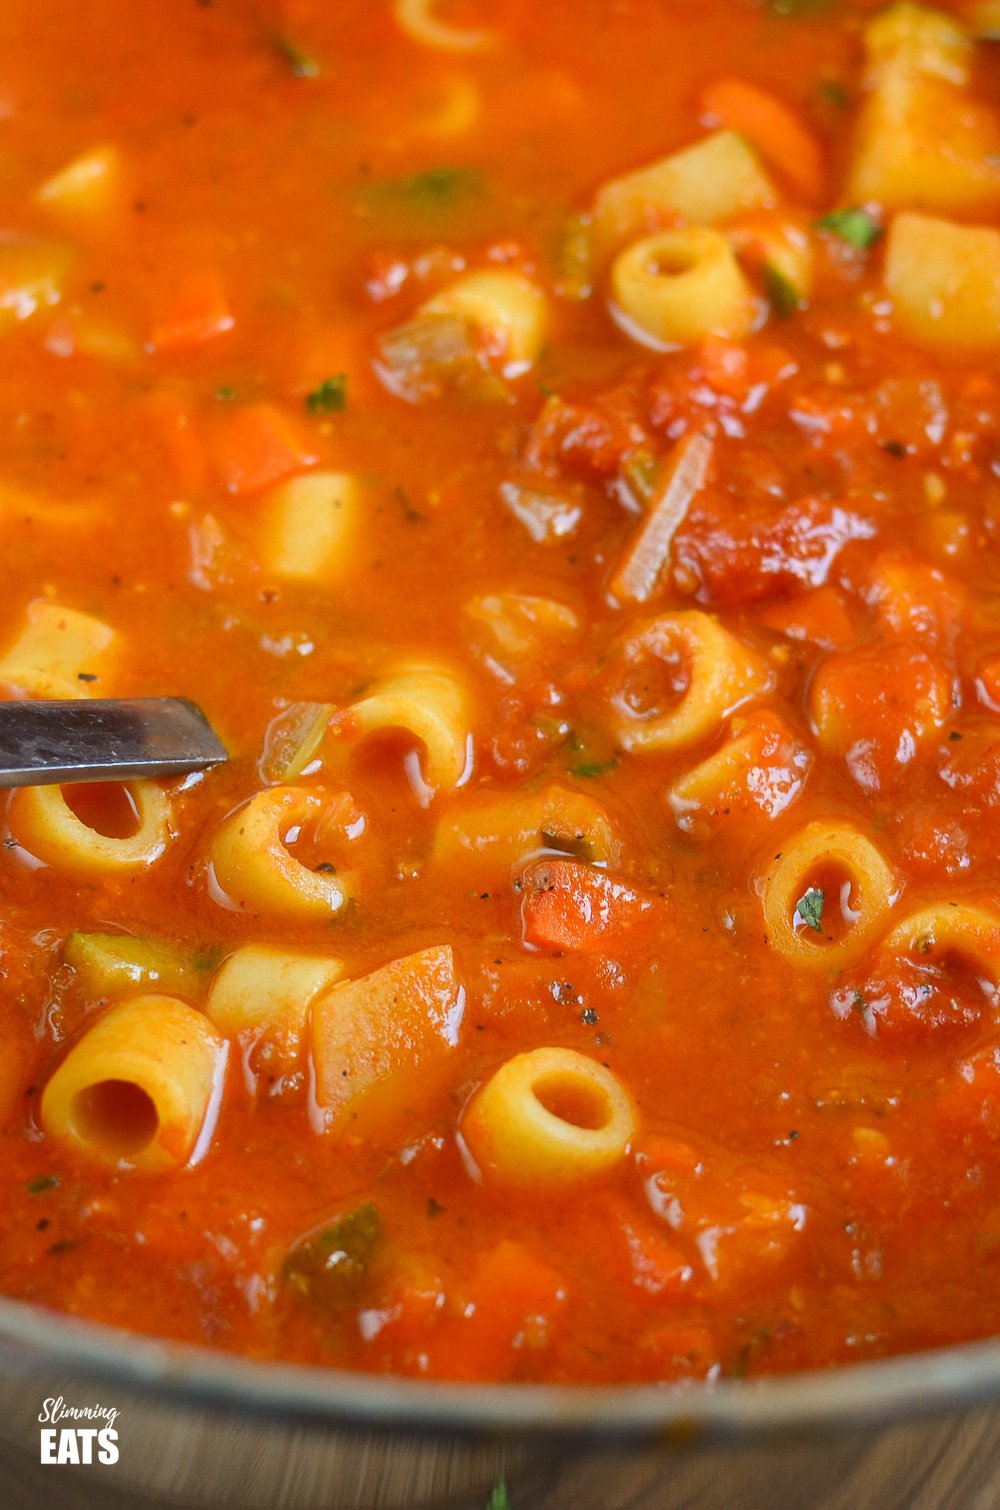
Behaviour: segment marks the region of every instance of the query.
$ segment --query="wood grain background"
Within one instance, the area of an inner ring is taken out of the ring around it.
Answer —
[[[822,1510],[994,1510],[1000,1507],[1000,1408],[979,1409],[959,1416],[825,1439],[751,1446],[625,1451],[519,1441],[481,1443],[373,1436],[243,1419],[144,1401],[118,1402],[121,1462],[113,1468],[78,1469],[40,1465],[37,1413],[44,1393],[21,1381],[0,1381],[0,1507],[5,1510],[153,1510],[434,1510],[483,1510],[496,1478],[505,1476],[513,1510]],[[66,1389],[66,1399],[94,1399],[94,1391]]]

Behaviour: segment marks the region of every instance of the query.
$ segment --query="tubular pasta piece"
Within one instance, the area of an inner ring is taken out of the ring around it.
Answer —
[[[23,787],[12,793],[8,819],[12,834],[26,850],[56,870],[83,876],[113,875],[147,868],[160,859],[173,835],[170,823],[170,802],[161,787],[154,781],[139,781],[122,784],[134,810],[137,827],[133,833],[122,836],[108,835],[90,826],[73,811],[59,786]]]
[[[296,919],[316,919],[338,915],[354,894],[357,879],[352,872],[313,871],[288,852],[289,835],[297,836],[303,826],[322,823],[341,826],[349,838],[362,819],[347,793],[316,794],[300,788],[275,787],[256,795],[226,819],[212,843],[211,860],[216,882],[239,908],[266,915]]]
[[[433,1100],[450,1068],[450,1055],[458,1040],[465,1000],[456,972],[453,952],[449,946],[436,946],[393,961],[361,979],[342,982],[314,1002],[312,1029],[316,1101],[326,1129],[384,1125]]]
[[[690,747],[711,734],[730,713],[749,698],[769,692],[775,678],[761,658],[707,614],[695,609],[649,619],[621,643],[619,651],[623,666],[622,686],[612,697],[612,730],[620,746],[628,752],[653,753]],[[655,682],[671,679],[664,698]]]
[[[984,349],[1000,346],[1000,232],[989,227],[960,225],[923,215],[908,213],[896,216],[888,234],[884,274],[885,286],[893,301],[896,327],[914,339],[935,346]]]
[[[467,275],[424,304],[419,311],[421,316],[456,317],[472,326],[488,345],[490,352],[502,361],[504,376],[516,376],[529,368],[537,358],[545,337],[548,322],[545,297],[535,284],[521,274],[507,270],[488,270]]]
[[[895,900],[900,887],[893,869],[877,847],[850,823],[838,820],[817,820],[789,836],[764,874],[760,888],[768,938],[772,946],[795,962],[814,968],[838,968],[860,957]],[[830,933],[831,926],[838,928],[838,934]]]
[[[332,728],[365,736],[379,731],[396,729],[408,731],[423,745],[425,756],[422,775],[431,791],[452,790],[462,784],[469,774],[471,735],[467,699],[461,683],[447,669],[431,666],[412,666],[403,668],[379,682],[370,692],[333,720]]]
[[[81,672],[91,673],[96,660],[111,644],[115,634],[110,627],[89,615],[38,598],[28,605],[28,623],[21,635],[0,661],[0,683],[27,697],[57,699],[81,699],[92,695],[88,684],[80,680]]]
[[[435,14],[441,0],[394,0],[394,15],[401,29],[413,40],[433,50],[462,53],[472,53],[488,51],[497,45],[499,38],[490,31],[456,27],[443,21]]]
[[[758,304],[726,237],[714,230],[698,225],[663,231],[634,243],[616,257],[610,274],[613,305],[626,332],[645,344],[662,348],[697,344],[712,334],[738,341],[749,335],[756,321]]]
[[[941,963],[948,955],[958,958],[988,984],[990,998],[995,1002],[1000,994],[1000,914],[982,906],[966,903],[952,904],[936,902],[919,909],[905,917],[886,934],[879,947],[880,951],[909,956],[925,964]]]
[[[351,475],[327,472],[313,472],[296,476],[280,484],[267,497],[263,508],[261,544],[263,564],[279,576],[300,580],[327,581],[343,574],[350,564],[350,539],[357,526],[360,506],[358,482]]]
[[[576,1051],[560,1048],[540,1048],[510,1058],[479,1091],[462,1120],[462,1136],[485,1179],[527,1189],[562,1188],[587,1181],[611,1170],[626,1158],[636,1129],[635,1109],[617,1078],[602,1065]]]
[[[486,860],[511,869],[542,848],[580,856],[598,864],[617,864],[621,847],[604,808],[590,796],[574,789],[555,784],[533,793],[474,801],[449,815],[439,824],[435,837],[434,855],[437,860],[452,860],[464,855],[481,863]]]
[[[466,613],[487,631],[493,643],[492,648],[502,656],[516,662],[542,653],[552,642],[561,643],[578,635],[581,626],[578,616],[571,608],[555,599],[511,592],[480,596],[466,604]]]
[[[234,951],[215,974],[205,1005],[205,1012],[222,1035],[230,1039],[246,1032],[272,1041],[283,1059],[292,1060],[299,1050],[311,1001],[339,980],[344,970],[341,959],[309,955],[268,945],[248,944]]]
[[[662,228],[664,223],[678,218],[696,225],[712,225],[752,211],[774,207],[778,194],[751,147],[736,133],[724,129],[646,167],[610,181],[597,193],[594,206],[594,229],[599,244],[606,254],[637,237]]]
[[[49,1080],[41,1100],[41,1122],[46,1133],[97,1162],[114,1165],[123,1163],[149,1174],[185,1164],[198,1155],[210,1136],[225,1064],[225,1046],[202,1013],[168,995],[146,995],[112,1008],[77,1042]]]
[[[705,837],[728,820],[752,817],[774,820],[798,798],[812,765],[812,754],[776,715],[767,712],[734,719],[729,740],[724,745],[674,782],[667,796],[679,828],[695,837]]]

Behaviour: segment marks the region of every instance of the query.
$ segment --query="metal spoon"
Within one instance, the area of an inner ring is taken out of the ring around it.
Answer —
[[[0,787],[128,780],[184,774],[216,766],[228,760],[228,754],[197,705],[182,697],[18,702],[0,702]]]

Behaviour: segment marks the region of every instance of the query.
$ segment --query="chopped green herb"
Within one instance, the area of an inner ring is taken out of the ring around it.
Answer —
[[[829,103],[841,109],[847,108],[850,103],[850,97],[846,88],[836,80],[828,79],[821,81],[818,86],[818,93]]]
[[[318,415],[342,411],[346,407],[347,397],[347,375],[341,372],[326,379],[317,387],[305,396],[305,405],[310,414]]]
[[[201,951],[193,957],[192,962],[193,967],[198,973],[206,974],[213,973],[221,963],[226,952],[223,948],[216,946]]]
[[[822,922],[825,900],[825,894],[821,888],[810,887],[796,905],[796,911],[800,919],[816,933],[822,933]]]
[[[881,227],[863,208],[854,206],[836,210],[822,217],[817,223],[818,228],[832,233],[851,246],[859,250],[864,250],[872,246],[880,237],[882,233]]]
[[[215,399],[222,402],[235,402],[238,397],[236,389],[229,385],[220,385],[215,392]]]
[[[277,33],[272,36],[271,40],[276,53],[288,66],[295,77],[305,79],[317,78],[320,74],[322,69],[317,59],[307,52],[298,44],[284,34]]]
[[[58,1177],[54,1175],[41,1175],[27,1182],[27,1193],[31,1195],[40,1194],[58,1186],[60,1182]]]
[[[787,318],[802,307],[802,301],[799,293],[792,282],[781,272],[771,264],[765,262],[760,269],[765,294],[776,317]]]
[[[614,769],[618,763],[617,758],[613,757],[604,761],[585,762],[570,768],[570,774],[578,777],[591,778],[600,776]]]
[[[439,166],[412,175],[377,180],[363,189],[363,197],[372,203],[411,210],[418,213],[443,212],[453,208],[481,189],[483,176],[478,168],[466,166]]]
[[[305,1298],[338,1305],[359,1287],[366,1277],[381,1241],[382,1227],[377,1207],[368,1201],[322,1231],[298,1244],[287,1256],[283,1268],[283,1278]]]
[[[513,1510],[505,1481],[501,1478],[494,1486],[486,1505],[486,1510]]]

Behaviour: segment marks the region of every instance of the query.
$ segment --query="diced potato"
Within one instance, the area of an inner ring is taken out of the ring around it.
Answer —
[[[351,475],[324,471],[300,474],[278,485],[268,496],[264,505],[261,550],[263,564],[280,576],[299,580],[326,581],[350,565],[352,557],[347,547],[350,534],[356,526],[359,510],[359,484]]]
[[[75,159],[43,183],[37,192],[39,202],[58,214],[75,217],[101,218],[114,210],[120,201],[123,175],[121,155],[115,146],[103,146]]]
[[[722,222],[752,211],[773,207],[777,199],[777,192],[749,144],[737,133],[724,129],[649,166],[610,181],[599,191],[594,204],[594,229],[599,246],[605,255],[626,242],[679,219],[699,225]]]
[[[198,973],[190,957],[165,942],[122,934],[73,932],[69,935],[64,950],[64,961],[73,968],[85,990],[95,996],[105,997],[126,994],[133,991],[153,989],[169,994],[191,995],[197,989]]]
[[[101,658],[114,641],[114,631],[96,618],[41,598],[29,603],[26,623],[20,635],[0,660],[0,684],[28,697],[63,699],[82,699],[93,695],[94,666],[102,665]]]
[[[968,36],[956,19],[944,12],[905,1],[877,14],[864,33],[868,82],[878,84],[887,73],[904,70],[940,78],[959,87],[965,87],[969,81],[972,45]]]
[[[316,1102],[329,1127],[365,1132],[366,1128],[391,1124],[433,1099],[449,1069],[450,1054],[457,1041],[465,997],[458,981],[451,947],[441,945],[393,961],[364,978],[342,982],[316,1001],[313,1011],[313,1046]]]
[[[944,220],[906,212],[896,217],[888,235],[884,279],[894,304],[897,328],[917,340],[937,345],[982,349],[1000,347],[1000,231],[991,228],[957,225]]]
[[[906,3],[878,17],[866,34],[870,94],[859,118],[856,149],[847,187],[847,197],[858,202],[876,201],[889,208],[971,213],[1000,207],[1000,121],[993,110],[967,96],[971,47],[970,40],[949,16]]]
[[[291,1061],[298,1051],[311,1001],[323,990],[333,985],[343,974],[343,963],[335,957],[311,955],[267,945],[249,943],[239,948],[225,961],[213,980],[205,1006],[206,1013],[223,1036],[234,1037],[246,1032],[267,1039],[278,1060]]]
[[[36,237],[6,234],[0,237],[0,329],[28,318],[39,310],[55,306],[62,297],[64,285],[72,260],[71,250],[63,244]]]

